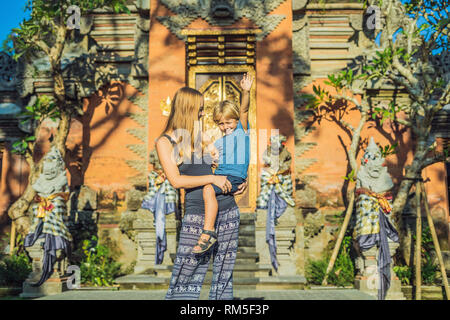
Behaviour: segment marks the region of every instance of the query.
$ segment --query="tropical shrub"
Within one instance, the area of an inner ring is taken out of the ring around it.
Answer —
[[[103,245],[99,244],[97,236],[93,236],[90,240],[84,240],[83,243],[82,250],[84,255],[80,266],[81,276],[81,283],[96,286],[113,286],[114,280],[120,273],[121,264],[116,262],[113,258],[109,248]]]
[[[28,276],[32,269],[30,261],[27,255],[23,252],[18,254],[15,252],[12,256],[7,256],[0,261],[0,285],[2,286],[21,287],[23,283]]]
[[[343,240],[342,245],[333,268],[328,277],[327,282],[336,286],[343,286],[352,285],[354,281],[354,266],[350,254],[350,248],[352,239],[351,236],[346,236]],[[308,261],[305,272],[306,279],[309,283],[321,285],[326,272],[331,255],[326,251],[322,259],[315,261]]]

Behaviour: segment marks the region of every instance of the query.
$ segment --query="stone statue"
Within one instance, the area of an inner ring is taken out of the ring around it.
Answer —
[[[166,177],[159,161],[156,149],[149,153],[149,162],[153,165],[153,169],[149,174],[149,188],[148,192],[144,197],[142,204],[142,208],[150,210],[154,216],[154,225],[156,233],[156,243],[155,264],[162,264],[164,256],[164,253],[167,249],[166,220],[166,215],[177,212],[178,199],[179,199],[177,190],[172,186]]]
[[[388,172],[386,167],[383,165],[385,161],[378,146],[374,142],[373,138],[371,138],[362,160],[361,167],[357,174],[356,188],[365,188],[377,193],[382,193],[392,189],[393,183],[391,178]]]
[[[286,174],[290,169],[291,164],[292,160],[291,155],[285,147],[286,138],[282,135],[276,135],[271,137],[270,144],[267,149],[263,154],[263,161],[265,168],[265,170],[272,174],[272,175],[276,173],[282,174]]]
[[[50,151],[44,156],[42,172],[35,183],[32,186],[36,193],[32,207],[33,217],[29,233],[25,236],[24,245],[28,251],[35,251],[39,250],[41,257],[44,250],[43,255],[41,269],[39,267],[35,268],[33,262],[33,276],[26,280],[29,282],[34,281],[40,273],[40,280],[30,286],[41,286],[56,271],[63,275],[65,271],[65,264],[70,254],[72,237],[67,228],[63,220],[63,216],[67,215],[66,203],[69,198],[69,189],[64,162],[60,153],[56,147],[52,147]],[[59,262],[58,270],[54,270],[55,262]]]
[[[261,174],[261,191],[257,199],[257,207],[260,209],[267,209],[266,240],[268,244],[273,268],[278,271],[278,262],[276,256],[277,249],[275,235],[275,227],[276,221],[285,211],[288,205],[292,206],[296,205],[292,197],[293,190],[292,181],[290,173],[290,168],[292,159],[291,155],[285,147],[286,136],[280,135],[273,135],[270,140],[270,144],[263,155],[263,161],[265,166]]]
[[[363,258],[366,258],[371,255],[375,255],[378,247],[377,267],[369,262],[376,260],[368,259],[364,260],[363,273],[363,277],[373,280],[367,289],[378,289],[378,299],[382,300],[386,298],[387,292],[390,286],[391,278],[391,257],[395,252],[399,240],[398,233],[393,226],[390,216],[392,201],[392,195],[390,191],[393,186],[392,180],[384,164],[385,160],[383,157],[379,148],[371,137],[368,147],[366,149],[361,161],[361,166],[357,174],[356,189],[356,220],[355,233],[357,245]],[[375,279],[378,272],[379,279]]]

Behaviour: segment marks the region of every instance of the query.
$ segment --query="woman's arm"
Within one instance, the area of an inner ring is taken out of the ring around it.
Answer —
[[[156,143],[156,148],[161,165],[168,180],[174,188],[192,188],[202,186],[209,184],[215,184],[225,192],[231,191],[231,184],[225,176],[206,175],[198,176],[192,176],[180,175],[178,168],[175,162],[172,158],[173,148],[172,144],[166,139],[159,139]]]

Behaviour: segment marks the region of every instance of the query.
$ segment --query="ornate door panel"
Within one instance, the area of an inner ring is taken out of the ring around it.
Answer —
[[[242,76],[243,74],[226,75],[208,74],[199,75],[198,85],[202,84],[201,86],[197,86],[197,90],[203,93],[204,97],[205,117],[202,118],[204,131],[213,132],[214,140],[215,140],[223,136],[212,118],[213,110],[214,106],[222,101],[227,100],[233,101],[235,103],[240,106],[241,92],[237,78]]]
[[[212,118],[212,114],[214,105],[224,100],[229,100],[239,105],[241,100],[242,92],[239,84],[245,72],[254,73],[251,68],[247,68],[240,70],[235,66],[229,69],[238,72],[214,72],[214,66],[190,67],[189,86],[195,88],[204,94],[204,99],[205,115],[202,120],[203,130],[208,132],[215,140],[223,136]],[[253,212],[256,208],[256,193],[257,189],[256,162],[253,158],[256,154],[256,135],[254,130],[256,125],[256,121],[254,91],[254,83],[250,96],[250,103],[249,116],[250,128],[253,129],[250,133],[251,145],[251,156],[248,174],[248,188],[244,193],[235,197],[236,201],[242,212]],[[210,73],[208,69],[212,69]],[[196,69],[201,68],[201,70]]]

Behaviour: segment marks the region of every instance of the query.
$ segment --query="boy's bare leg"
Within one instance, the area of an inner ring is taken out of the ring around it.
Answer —
[[[217,215],[218,209],[218,204],[215,193],[214,189],[210,183],[203,188],[203,197],[205,205],[205,209],[204,230],[215,231],[215,223]],[[201,239],[208,241],[210,237],[209,235],[202,234]],[[197,251],[202,249],[197,245],[193,249]]]

